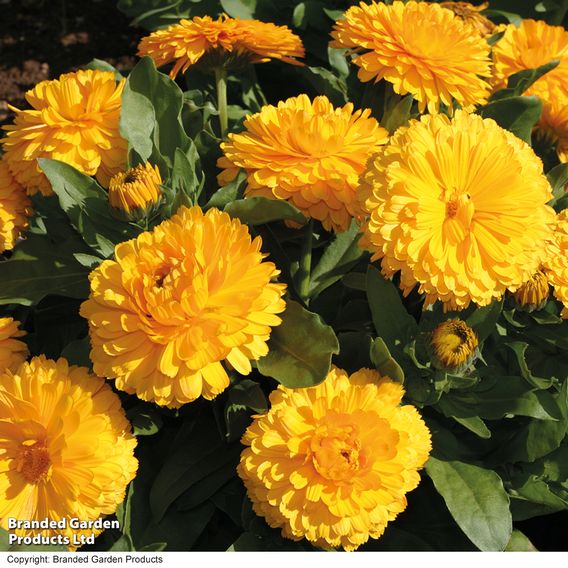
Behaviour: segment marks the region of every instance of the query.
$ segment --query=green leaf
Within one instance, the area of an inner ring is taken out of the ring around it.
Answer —
[[[494,330],[502,310],[503,306],[503,300],[499,301],[493,301],[490,305],[476,308],[466,320],[466,323],[473,328],[477,335],[480,342],[486,339]]]
[[[286,310],[282,316],[282,324],[273,329],[268,345],[269,353],[258,361],[258,369],[263,375],[272,377],[288,388],[299,388],[313,386],[323,381],[329,372],[332,354],[337,354],[339,350],[339,344],[336,336],[332,328],[323,322],[320,316],[305,309],[296,302],[288,300]]]
[[[526,359],[526,353],[528,346],[527,342],[514,341],[505,343],[505,346],[509,348],[513,351],[521,376],[531,385],[536,388],[543,389],[549,388],[553,383],[553,378],[543,378],[534,376],[528,366]]]
[[[391,355],[387,347],[382,338],[379,337],[372,341],[370,348],[370,357],[373,364],[382,376],[387,376],[396,381],[402,384],[404,383],[404,373],[402,369],[395,359]]]
[[[183,105],[183,93],[174,81],[166,75],[157,71],[153,60],[149,57],[143,57],[129,74],[122,96],[122,106],[120,122],[120,132],[129,142],[132,148],[138,155],[141,161],[150,161],[155,164],[164,161],[170,169],[173,165],[175,153],[178,148],[185,152],[189,149],[190,140],[184,130],[180,118]]]
[[[162,428],[162,419],[156,408],[152,405],[142,402],[133,407],[129,408],[127,412],[127,416],[132,425],[134,434],[137,436],[150,436],[155,434]]]
[[[73,298],[85,299],[89,293],[89,287],[88,278],[89,270],[82,266],[74,259],[73,253],[85,246],[78,237],[59,243],[53,243],[47,235],[29,234],[25,241],[18,244],[12,256],[9,260],[0,263],[0,305],[13,303],[25,305],[33,305],[49,294],[56,294]]]
[[[113,72],[115,75],[115,79],[118,81],[122,80],[124,77],[115,67],[106,61],[99,59],[95,58],[83,67],[86,69],[97,70],[102,71]]]
[[[65,357],[70,364],[91,368],[92,364],[90,358],[90,353],[91,347],[89,336],[72,341],[65,346],[61,353],[61,357]]]
[[[311,273],[309,296],[313,300],[323,291],[343,277],[359,260],[364,253],[358,244],[361,234],[358,226],[355,220],[353,220],[348,230],[341,233],[337,234],[335,238],[325,250],[318,263],[313,269]]]
[[[488,428],[483,420],[477,416],[474,416],[466,418],[456,417],[454,415],[453,419],[467,429],[483,439],[487,439],[491,438],[491,432]]]
[[[554,60],[535,69],[525,69],[514,74],[509,77],[507,88],[497,92],[491,99],[493,101],[522,95],[529,87],[545,74],[558,66],[561,60]]]
[[[254,19],[257,2],[257,0],[220,0],[221,5],[226,13],[233,18],[250,19]]]
[[[470,540],[482,551],[501,551],[505,549],[512,533],[512,519],[509,507],[509,498],[503,486],[501,478],[493,471],[459,461],[442,461],[431,456],[426,465],[426,470],[437,490],[442,496],[450,512],[457,523]]]
[[[291,220],[300,224],[304,224],[306,219],[299,210],[287,201],[270,199],[263,197],[252,197],[238,200],[228,203],[223,210],[233,217],[240,219],[243,222],[252,225],[258,225],[280,220]]]
[[[189,436],[181,437],[158,473],[150,490],[149,501],[154,522],[159,523],[164,517],[174,502],[193,485],[229,463],[236,465],[236,445],[228,445],[221,438],[211,416],[205,420],[201,419],[197,429],[190,430]]]
[[[512,532],[511,537],[505,549],[506,552],[536,552],[538,551],[532,543],[520,530],[514,529]]]
[[[558,199],[566,195],[565,188],[568,183],[568,163],[561,163],[552,169],[547,173],[547,177],[552,189],[554,198],[550,204],[550,205],[554,205]]]
[[[338,106],[343,105],[348,102],[347,85],[344,79],[337,76],[332,72],[324,67],[307,66],[297,68],[296,74],[302,79],[314,88],[317,93],[328,97],[334,106]]]
[[[228,394],[230,403],[244,406],[249,408],[258,413],[265,413],[268,409],[268,405],[267,400],[259,384],[249,379],[244,379],[230,387]]]
[[[196,204],[201,190],[204,184],[204,176],[200,171],[199,160],[199,156],[193,142],[189,140],[189,152],[184,152],[179,148],[175,149],[174,162],[172,173],[172,187],[178,192],[186,196],[186,202]]]
[[[107,194],[94,179],[80,172],[68,164],[54,160],[44,159],[38,159],[41,168],[49,180],[63,210],[67,215],[71,223],[89,247],[105,259],[114,253],[114,245],[132,238],[136,235],[136,231],[131,225],[117,221],[111,217]]]
[[[367,270],[366,281],[366,288],[367,296],[372,315],[373,321],[377,335],[383,339],[390,352],[396,356],[417,332],[418,327],[413,317],[408,314],[393,283],[384,279],[377,269],[370,265]]]
[[[409,120],[411,110],[414,100],[412,95],[408,95],[403,97],[396,103],[394,107],[390,109],[381,122],[381,123],[392,135],[398,128],[407,124]]]
[[[492,118],[502,127],[508,130],[529,144],[531,143],[531,133],[534,126],[538,121],[540,117],[542,109],[542,103],[538,97],[534,96],[516,96],[509,98],[495,101],[490,103],[481,109],[481,115],[485,118]]]
[[[222,210],[228,204],[242,197],[247,176],[245,170],[240,170],[236,178],[231,182],[225,186],[217,190],[212,196],[204,208],[206,210],[214,207]]]

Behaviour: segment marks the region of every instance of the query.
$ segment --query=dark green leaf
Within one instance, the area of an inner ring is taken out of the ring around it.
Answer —
[[[492,102],[481,109],[481,115],[485,118],[492,118],[502,127],[508,130],[529,144],[531,143],[531,133],[534,126],[538,121],[540,117],[542,109],[542,103],[538,97],[532,96],[518,96]]]
[[[311,272],[310,287],[310,298],[315,299],[320,293],[343,277],[358,261],[364,253],[362,249],[358,246],[358,242],[361,235],[357,224],[354,220],[348,230],[338,234],[324,252],[318,263]]]
[[[553,191],[554,198],[550,205],[553,205],[560,198],[566,194],[565,189],[568,184],[568,163],[562,163],[553,168],[546,174]]]
[[[410,113],[414,100],[412,95],[408,95],[399,99],[393,107],[388,112],[383,119],[381,123],[392,135],[398,128],[407,124],[410,117]]]
[[[482,551],[503,551],[510,539],[512,530],[512,519],[509,507],[509,498],[503,486],[501,478],[493,471],[459,461],[444,461],[431,457],[426,465],[426,470],[437,490],[442,496],[450,512],[457,523],[472,542]]]
[[[207,209],[214,207],[222,210],[225,206],[234,201],[241,198],[243,193],[247,175],[242,169],[234,180],[214,193],[204,208]]]
[[[502,310],[503,306],[503,301],[494,300],[490,305],[476,308],[466,320],[466,323],[473,328],[477,335],[480,342],[485,340],[494,330]]]
[[[418,327],[413,317],[408,314],[393,283],[384,279],[378,270],[372,266],[368,266],[366,281],[367,296],[372,315],[374,325],[378,336],[383,339],[390,352],[396,356],[417,332]]]
[[[89,293],[89,287],[88,278],[89,270],[79,264],[73,257],[73,253],[85,246],[78,237],[62,243],[55,244],[46,235],[30,234],[26,240],[17,245],[14,253],[10,259],[0,263],[0,305],[14,303],[26,305],[33,305],[49,294],[56,294],[69,297],[82,299],[87,297]]]
[[[229,400],[230,403],[245,406],[253,410],[258,413],[263,413],[267,411],[268,405],[266,398],[259,384],[249,379],[244,379],[231,386],[228,392]]]
[[[88,336],[81,339],[74,340],[67,344],[61,353],[61,357],[66,358],[70,364],[91,368],[92,364],[90,358],[90,352],[91,348],[89,336]]]
[[[85,69],[89,69],[103,71],[112,72],[115,74],[115,78],[118,82],[124,78],[122,74],[112,65],[106,61],[100,59],[94,58],[93,60],[84,66]]]
[[[298,76],[314,88],[317,93],[328,97],[334,106],[338,106],[343,105],[348,102],[347,85],[343,79],[338,77],[334,73],[323,67],[312,67],[307,66],[298,68],[296,72]]]
[[[536,388],[543,389],[549,388],[554,382],[552,377],[548,378],[544,378],[534,376],[528,366],[526,359],[526,352],[529,345],[525,342],[515,341],[505,343],[505,346],[510,348],[514,353],[521,375],[528,383]]]
[[[224,211],[233,217],[240,219],[243,222],[252,225],[257,225],[280,220],[291,220],[300,224],[304,224],[306,219],[299,210],[287,201],[270,199],[262,197],[251,197],[253,198],[242,199],[231,202],[225,206]]]
[[[40,159],[38,161],[58,197],[60,205],[67,215],[71,223],[89,247],[103,257],[107,258],[114,253],[114,245],[134,237],[136,233],[135,229],[129,224],[117,222],[111,215],[106,191],[102,189],[94,179],[80,172],[68,164],[54,160]]]
[[[127,416],[132,425],[135,436],[148,436],[156,434],[162,426],[162,419],[156,408],[149,404],[145,403],[140,403],[135,406],[128,409]]]
[[[509,77],[507,88],[497,92],[490,100],[498,100],[522,95],[529,87],[545,74],[558,66],[560,61],[559,60],[555,60],[534,69],[525,69],[514,74]]]
[[[258,369],[263,375],[272,377],[288,388],[297,388],[313,386],[323,381],[329,372],[332,354],[338,353],[339,345],[333,329],[324,323],[320,316],[305,309],[296,302],[288,300],[286,310],[282,316],[282,324],[273,329],[268,345],[269,353],[258,361]]]
[[[484,439],[489,439],[491,436],[491,432],[486,425],[484,421],[480,418],[476,416],[469,417],[465,418],[453,416],[454,420],[460,424],[464,427],[478,436]]]

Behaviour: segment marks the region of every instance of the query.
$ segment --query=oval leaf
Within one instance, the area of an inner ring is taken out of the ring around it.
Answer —
[[[306,223],[306,219],[298,209],[286,201],[270,199],[263,197],[252,197],[245,199],[238,200],[227,204],[223,210],[230,215],[239,219],[243,222],[252,225],[258,225],[280,220],[291,220],[297,223],[302,224]]]
[[[507,545],[512,533],[512,518],[509,506],[509,498],[503,486],[501,478],[493,471],[459,461],[444,461],[431,457],[426,465],[426,470],[443,499],[456,522],[472,542],[482,551],[503,551]]]
[[[308,311],[294,301],[288,301],[286,310],[282,317],[282,324],[274,329],[268,344],[269,353],[258,361],[257,365],[259,370],[263,375],[272,377],[288,388],[297,388],[308,387],[321,383],[328,374],[331,363],[331,355],[339,353],[339,344],[336,336],[331,327],[325,324],[319,315]]]

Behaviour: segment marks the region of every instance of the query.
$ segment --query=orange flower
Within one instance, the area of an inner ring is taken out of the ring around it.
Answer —
[[[489,94],[489,84],[482,78],[490,76],[490,48],[486,41],[467,24],[449,10],[442,8],[437,4],[410,1],[406,3],[396,1],[391,5],[375,2],[351,7],[335,25],[330,46],[351,49],[356,55],[353,61],[359,68],[358,78],[362,81],[379,81],[383,78],[393,84],[394,91],[402,95],[410,93],[418,100],[420,113],[427,107],[431,113],[438,111],[441,103],[451,108],[454,100],[463,107],[470,107],[485,102]]]
[[[341,547],[353,551],[370,538],[380,538],[387,524],[407,507],[406,494],[421,482],[418,470],[424,466],[431,449],[430,433],[414,406],[400,406],[404,391],[402,386],[370,369],[362,369],[349,376],[342,369],[332,368],[324,382],[311,388],[291,389],[280,386],[270,394],[271,408],[265,415],[256,416],[243,437],[244,450],[237,470],[245,485],[255,512],[266,519],[270,527],[281,528],[284,537],[299,541],[303,536],[318,547]]]
[[[92,347],[91,356],[96,374],[116,379],[116,387],[163,406],[178,407],[202,396],[212,400],[230,384],[223,361],[243,375],[251,373],[251,360],[257,360],[268,352],[267,342],[273,327],[282,323],[277,314],[285,310],[284,294],[285,285],[270,282],[280,273],[272,262],[263,262],[264,254],[260,252],[261,238],[251,239],[247,226],[214,208],[204,214],[199,207],[182,207],[172,218],[132,240],[116,245],[115,260],[106,260],[90,274],[91,296],[81,307],[81,315],[88,319]]]
[[[369,109],[354,111],[351,102],[340,108],[334,108],[326,96],[316,97],[312,103],[305,94],[279,103],[277,107],[265,105],[260,112],[248,117],[244,122],[245,132],[229,135],[229,141],[220,145],[225,155],[217,162],[224,170],[218,177],[219,184],[225,185],[237,175],[239,168],[244,168],[247,173],[246,195],[288,200],[306,215],[320,221],[327,230],[344,231],[359,212],[356,196],[360,175],[364,170],[367,160],[388,140],[388,134],[370,114]]]
[[[224,65],[230,67],[242,64],[267,62],[271,59],[278,59],[291,64],[300,65],[294,57],[304,57],[304,49],[300,38],[291,32],[289,28],[255,20],[232,19],[224,15],[217,20],[213,20],[210,16],[196,17],[191,20],[183,20],[165,29],[156,31],[141,40],[138,53],[140,57],[147,55],[153,59],[158,67],[172,62],[176,62],[169,75],[174,79],[180,71],[184,73],[191,65],[200,62],[211,68]]]
[[[26,194],[25,190],[14,178],[5,159],[1,157],[0,162],[0,253],[13,249],[22,231],[26,229],[28,225],[28,218],[31,213],[31,203]]]
[[[9,133],[0,141],[4,147],[4,158],[16,180],[31,194],[38,192],[49,196],[52,192],[50,184],[36,163],[36,158],[48,158],[62,161],[89,175],[95,175],[101,184],[106,187],[111,177],[126,166],[127,143],[119,134],[119,121],[124,80],[117,84],[113,73],[93,70],[84,70],[63,75],[57,80],[44,81],[26,93],[26,99],[33,109],[24,111],[12,108],[16,113],[14,124],[3,127]]]

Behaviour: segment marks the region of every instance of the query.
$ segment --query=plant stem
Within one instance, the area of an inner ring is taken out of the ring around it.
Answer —
[[[227,79],[225,67],[220,66],[215,68],[215,73],[217,96],[220,125],[221,138],[224,139],[226,135],[228,128],[227,96]]]
[[[298,292],[300,297],[307,305],[309,302],[309,290],[311,269],[312,253],[313,227],[313,219],[310,219],[309,223],[306,225],[304,239],[302,245],[301,253],[298,272]]]

